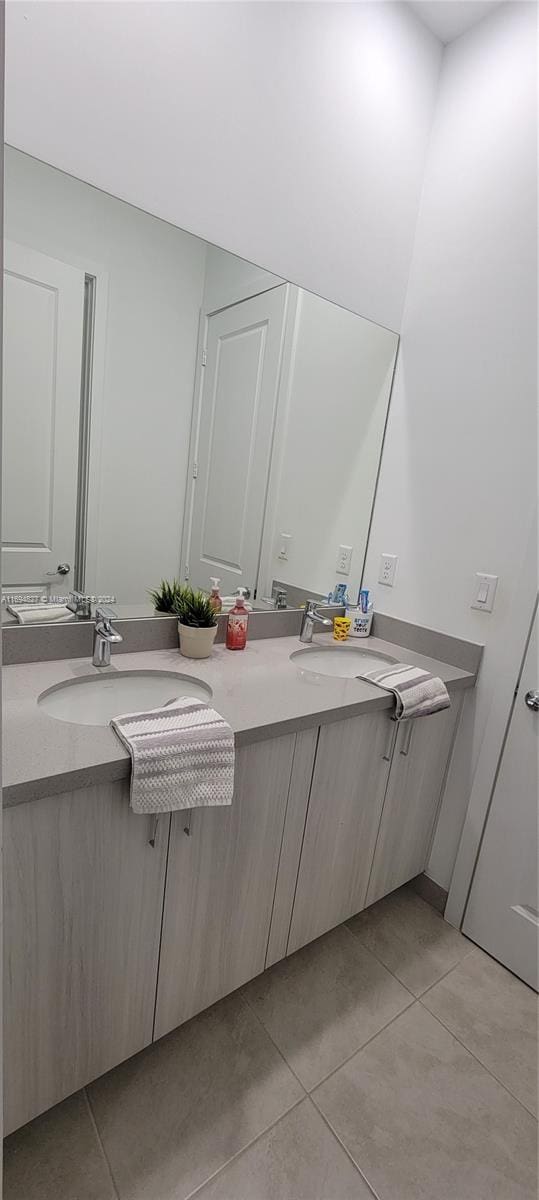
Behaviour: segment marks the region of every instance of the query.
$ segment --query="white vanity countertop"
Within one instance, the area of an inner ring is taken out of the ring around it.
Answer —
[[[12,665],[3,668],[3,806],[129,776],[129,755],[109,726],[71,724],[48,715],[36,702],[42,692],[61,682],[118,671],[149,670],[177,671],[206,681],[214,691],[211,703],[233,728],[238,746],[393,705],[393,697],[363,680],[311,674],[290,661],[290,654],[302,648],[297,636],[249,641],[244,652],[231,652],[221,645],[215,646],[209,660],[186,659],[175,650],[117,654],[109,668],[94,668],[88,658],[68,659]],[[353,642],[354,646],[376,650],[423,668],[442,678],[450,690],[473,687],[476,675],[373,636],[367,641]],[[313,638],[313,645],[336,645],[330,634]]]

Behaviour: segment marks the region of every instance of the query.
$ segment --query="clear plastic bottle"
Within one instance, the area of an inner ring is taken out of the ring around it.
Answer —
[[[238,594],[235,605],[230,611],[228,617],[226,635],[226,647],[231,650],[244,650],[247,640],[247,631],[249,615],[248,611],[245,605],[245,588],[238,588]]]
[[[216,615],[220,614],[222,609],[222,599],[219,590],[220,579],[216,577],[210,577],[212,588],[209,599],[209,602],[213,610]]]

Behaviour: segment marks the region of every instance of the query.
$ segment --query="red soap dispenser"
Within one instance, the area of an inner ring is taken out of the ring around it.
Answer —
[[[231,650],[244,650],[247,640],[247,631],[249,615],[245,605],[245,595],[246,589],[242,588],[238,588],[238,594],[235,605],[230,611],[228,617],[226,635],[226,647]]]

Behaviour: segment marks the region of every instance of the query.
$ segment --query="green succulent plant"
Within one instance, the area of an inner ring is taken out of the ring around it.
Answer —
[[[156,611],[164,613],[175,613],[175,603],[178,596],[182,591],[182,586],[175,578],[171,582],[163,580],[158,588],[150,590],[149,594]]]
[[[196,628],[214,627],[217,623],[217,618],[207,595],[200,591],[194,591],[187,586],[179,589],[174,602],[174,610],[180,622],[184,625]]]

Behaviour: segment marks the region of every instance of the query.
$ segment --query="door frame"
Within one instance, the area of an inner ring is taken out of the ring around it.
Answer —
[[[179,577],[181,582],[189,582],[189,560],[191,548],[192,528],[197,472],[197,462],[206,352],[210,318],[245,301],[280,287],[285,286],[284,327],[277,383],[277,392],[267,489],[262,526],[261,549],[256,579],[253,585],[253,590],[260,590],[262,552],[268,522],[269,502],[272,484],[272,476],[277,440],[284,437],[284,427],[281,416],[281,398],[283,371],[289,327],[290,292],[299,290],[286,282],[281,280],[267,287],[241,289],[249,294],[240,294],[217,306],[202,306],[199,318],[195,373],[186,483],[180,546]]]
[[[105,419],[105,377],[109,290],[109,274],[101,265],[81,258],[80,264],[86,275],[95,280],[92,350],[88,404],[89,410],[89,437],[87,451],[86,471],[87,477],[85,535],[85,554],[82,566],[83,576],[83,591],[87,592],[89,579],[92,591],[99,591],[97,572],[99,545],[102,447]],[[79,475],[78,488],[81,482]]]
[[[537,524],[538,513],[536,506],[529,521],[526,551],[516,581],[513,603],[508,614],[504,630],[503,655],[500,686],[496,689],[488,722],[475,771],[467,810],[454,867],[444,917],[450,924],[461,929],[491,804],[501,758],[513,709],[515,694],[521,674],[531,627],[530,615],[534,613],[537,596],[537,561],[538,557]]]

